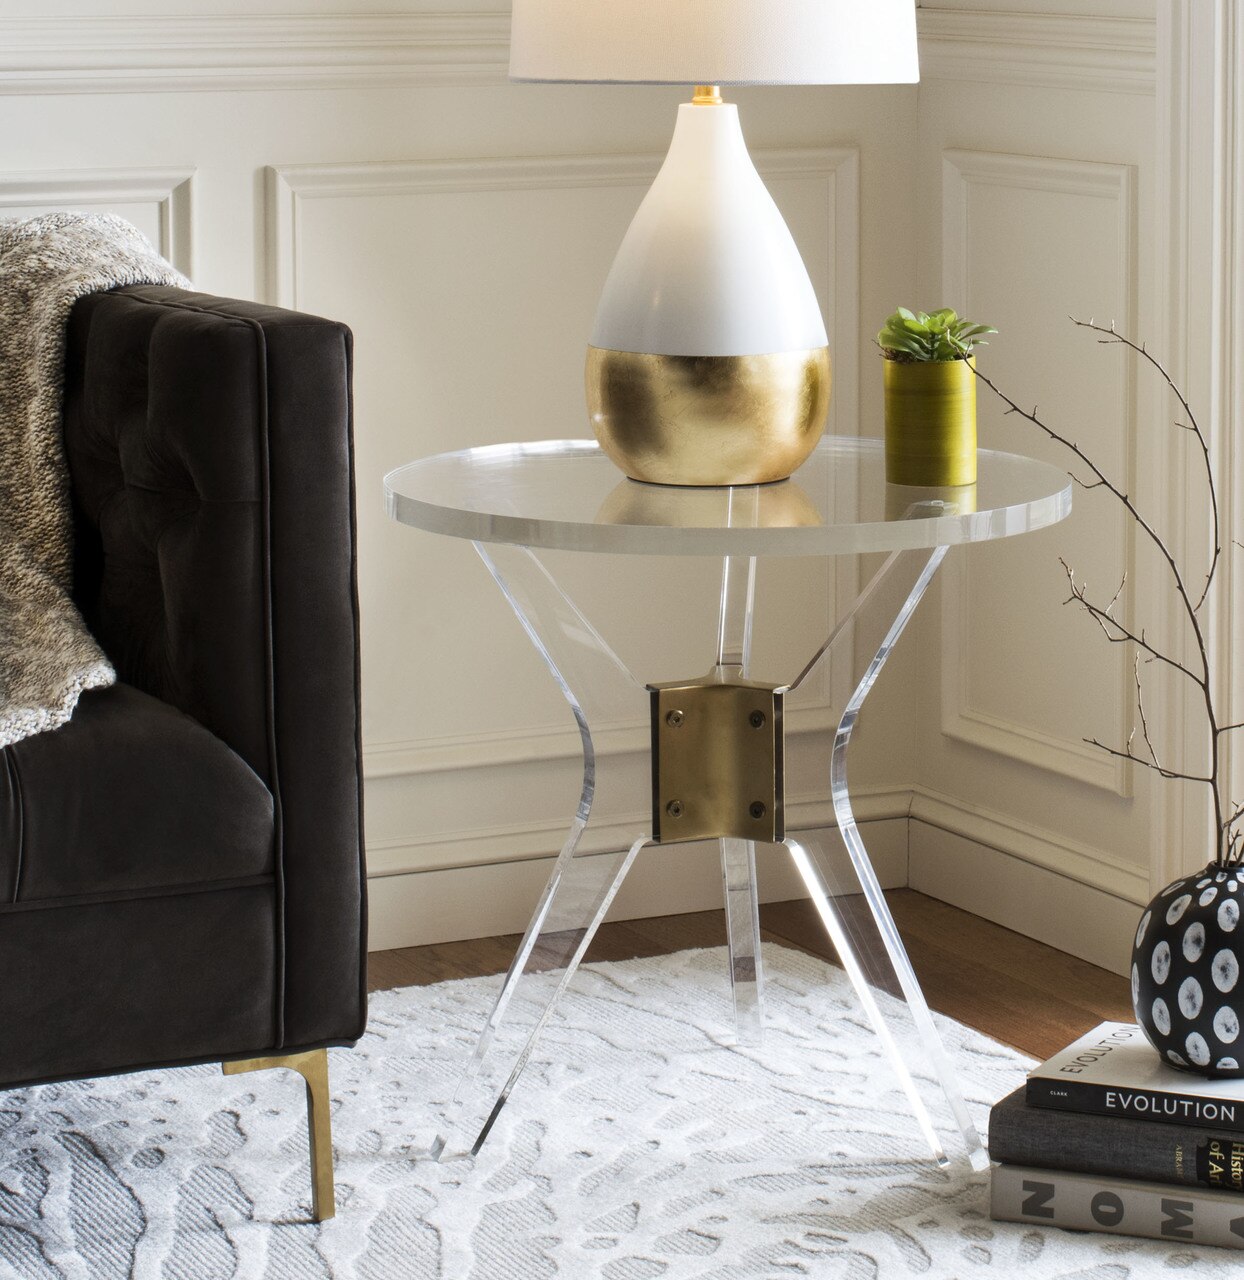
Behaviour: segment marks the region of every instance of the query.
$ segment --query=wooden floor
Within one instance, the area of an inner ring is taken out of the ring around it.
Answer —
[[[931,1007],[1037,1058],[1045,1058],[1103,1020],[1132,1021],[1127,980],[920,893],[904,889],[886,894]],[[371,953],[369,987],[371,991],[505,972],[520,939],[512,935]],[[590,948],[587,960],[617,960],[660,955],[684,949],[722,945],[726,942],[724,912],[716,911],[604,924]],[[760,908],[764,939],[833,960],[833,953],[809,901],[789,901]]]

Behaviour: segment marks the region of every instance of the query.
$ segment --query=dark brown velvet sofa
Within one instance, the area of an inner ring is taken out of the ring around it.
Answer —
[[[117,668],[118,685],[84,694],[70,724],[0,751],[0,971],[0,1087],[219,1060],[227,1071],[286,1065],[302,1072],[309,1089],[316,1217],[333,1210],[325,1046],[351,1045],[362,1033],[366,1016],[350,333],[344,326],[315,317],[163,287],[132,287],[81,299],[72,313],[68,336],[64,424],[76,526],[75,595],[88,624]]]

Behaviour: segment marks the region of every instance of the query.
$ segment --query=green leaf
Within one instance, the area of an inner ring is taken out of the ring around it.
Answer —
[[[986,345],[981,336],[998,332],[994,327],[960,318],[954,308],[942,307],[930,313],[899,307],[886,321],[878,336],[878,343],[887,350],[904,353],[919,361],[941,362],[968,357],[976,345]]]
[[[921,344],[911,339],[903,339],[898,341],[889,340],[883,344],[886,349],[903,352],[918,360],[928,360],[927,349]]]
[[[920,358],[924,358],[925,346],[909,335],[895,335],[883,333],[879,339],[880,344],[883,348],[902,351]]]

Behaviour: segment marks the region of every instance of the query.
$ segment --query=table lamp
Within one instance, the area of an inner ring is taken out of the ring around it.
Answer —
[[[702,486],[764,483],[786,478],[807,458],[821,435],[829,405],[830,365],[826,331],[812,285],[793,238],[748,156],[735,105],[722,102],[721,85],[910,83],[919,80],[914,0],[513,0],[510,78],[521,81],[674,84],[695,85],[691,101],[680,106],[670,150],[621,244],[603,291],[588,349],[586,383],[589,414],[602,448],[631,479],[658,483]]]

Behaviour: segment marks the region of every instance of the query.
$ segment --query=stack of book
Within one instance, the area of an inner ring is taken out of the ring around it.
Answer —
[[[1029,1073],[1026,1084],[993,1106],[990,1122],[991,1216],[997,1220],[1150,1237],[1170,1241],[1244,1248],[1244,1080],[1205,1079],[1165,1065],[1136,1025],[1110,1022],[1101,1025]]]

